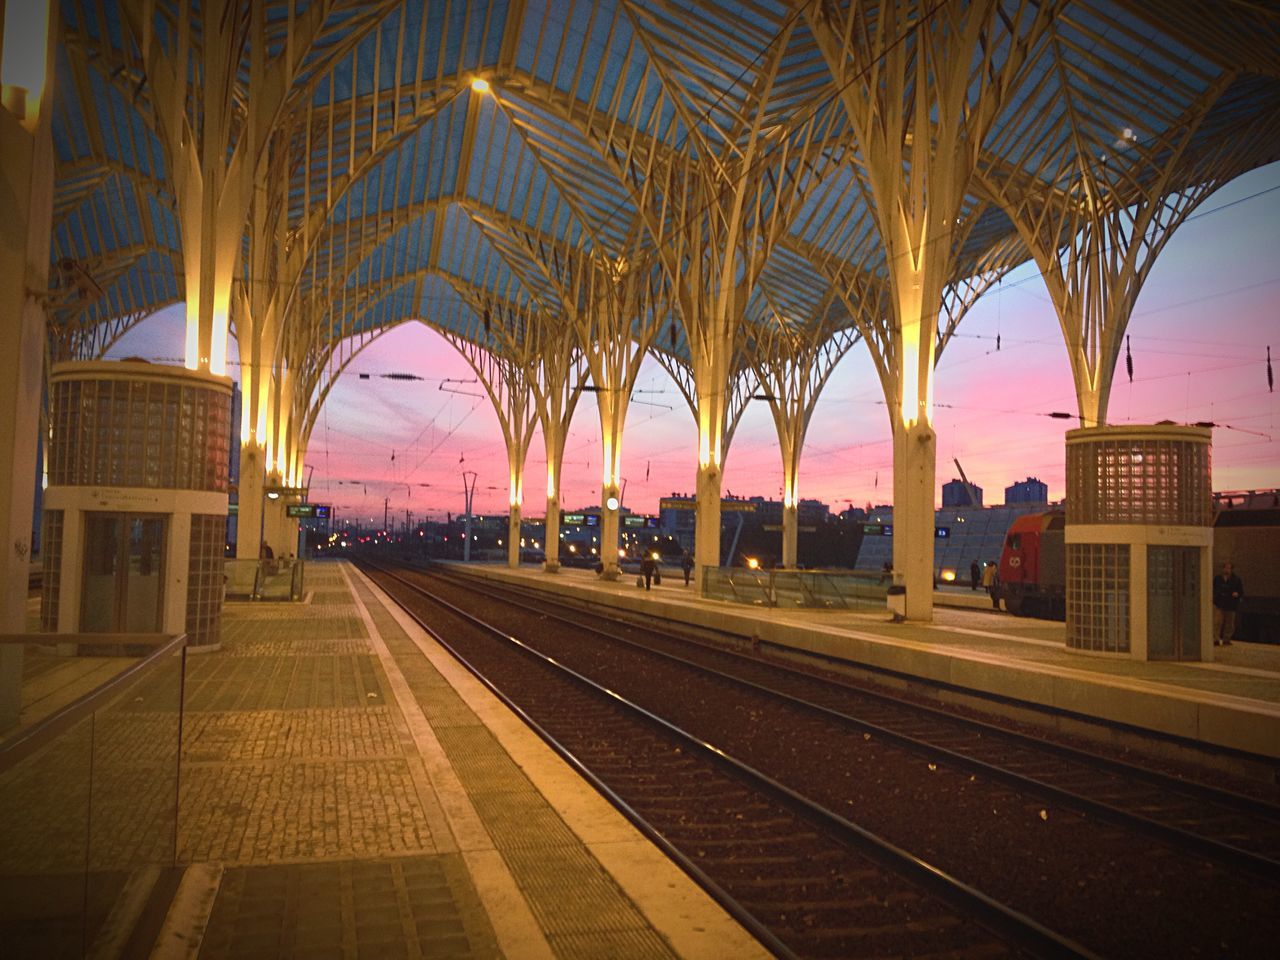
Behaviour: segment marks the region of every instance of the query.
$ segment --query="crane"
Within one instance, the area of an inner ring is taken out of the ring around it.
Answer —
[[[962,483],[963,483],[971,506],[977,506],[979,505],[977,492],[973,485],[969,482],[961,465],[958,458],[952,458],[959,472]]]

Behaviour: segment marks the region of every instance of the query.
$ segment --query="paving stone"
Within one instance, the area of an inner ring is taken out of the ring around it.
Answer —
[[[294,708],[382,706],[386,703],[381,668],[372,654],[296,657],[290,656],[219,657],[212,655],[190,659],[188,668],[186,709],[190,712],[211,711],[246,711]]]
[[[202,958],[356,956],[497,957],[496,941],[460,856],[459,855],[230,868],[225,873],[201,949]],[[322,894],[331,911],[317,922],[311,902]],[[409,877],[434,878],[434,883],[423,888],[406,882]]]
[[[236,762],[298,759],[398,757],[405,753],[407,737],[397,728],[391,706],[370,706],[365,708],[280,710],[237,712],[191,712],[186,719],[183,748],[185,763]]]

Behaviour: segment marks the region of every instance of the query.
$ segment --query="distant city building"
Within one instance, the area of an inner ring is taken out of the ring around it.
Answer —
[[[963,480],[953,479],[942,486],[942,504],[944,508],[978,506],[983,506],[983,489],[973,484],[966,484]]]
[[[1025,480],[1015,483],[1005,488],[1005,503],[1009,505],[1029,503],[1034,504],[1048,504],[1048,485],[1034,477],[1029,477]]]

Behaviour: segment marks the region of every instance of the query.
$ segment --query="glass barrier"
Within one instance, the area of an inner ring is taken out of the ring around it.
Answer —
[[[299,601],[303,598],[305,561],[300,558],[278,559],[229,559],[223,562],[226,579],[226,598],[236,600],[258,600]]]
[[[702,595],[712,599],[773,607],[790,607],[876,610],[885,608],[888,582],[881,574],[849,571],[795,570],[764,570],[745,568],[721,568],[705,567],[702,578]]]
[[[66,635],[78,651],[119,653],[145,646],[149,652],[110,681],[0,745],[0,941],[7,956],[72,957],[119,954],[163,873],[175,867],[186,636],[158,638],[134,635],[103,638],[105,644],[85,635]],[[31,643],[32,635],[0,638],[0,643]]]

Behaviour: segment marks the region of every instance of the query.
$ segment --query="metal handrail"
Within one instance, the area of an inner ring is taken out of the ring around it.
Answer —
[[[861,571],[801,570],[787,569],[766,571],[734,568],[704,567],[702,596],[710,596],[718,588],[727,602],[762,603],[775,608],[779,602],[779,591],[791,591],[799,595],[799,606],[809,608],[824,606],[852,609],[884,598],[875,595],[876,588],[884,585],[880,574]],[[739,584],[739,577],[748,577],[761,596],[745,597],[745,582]]]
[[[128,642],[137,644],[162,643],[155,650],[74,702],[64,707],[0,744],[0,776],[17,764],[49,744],[59,735],[109,701],[143,675],[151,671],[170,655],[179,650],[185,651],[189,636],[184,633],[166,639],[152,640],[149,635],[138,635]],[[21,636],[0,638],[0,643],[33,643],[32,638],[42,636],[36,633]],[[51,638],[56,642],[58,635],[43,635]]]

